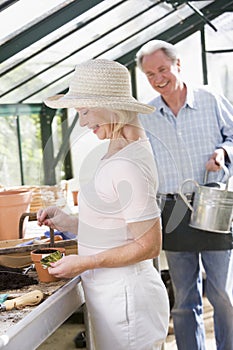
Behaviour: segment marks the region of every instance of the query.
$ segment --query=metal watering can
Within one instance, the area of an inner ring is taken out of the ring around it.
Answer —
[[[192,211],[189,226],[202,230],[218,233],[230,233],[232,224],[233,216],[233,191],[228,191],[229,177],[229,172],[228,168],[224,165],[223,169],[225,173],[226,180],[226,184],[220,183],[207,183],[208,171],[206,171],[204,179],[204,185],[199,185],[195,180],[189,179],[185,180],[181,186],[180,195],[190,210]],[[195,186],[193,205],[191,205],[183,191],[184,187],[188,182],[192,182]]]

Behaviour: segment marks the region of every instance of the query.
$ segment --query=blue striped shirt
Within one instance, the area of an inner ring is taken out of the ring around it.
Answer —
[[[192,88],[187,85],[187,94],[186,101],[176,117],[164,102],[160,95],[149,103],[157,108],[151,115],[140,115],[140,120],[151,143],[158,170],[159,178],[159,187],[158,189],[160,193],[178,193],[181,185],[185,179],[195,179],[199,184],[203,184],[205,172],[205,164],[216,149],[221,147],[225,149],[228,155],[230,162],[228,166],[231,176],[233,173],[233,107],[228,100],[224,97],[211,92],[207,86]],[[212,182],[221,181],[224,175],[221,169],[219,172],[208,172],[208,182]],[[186,192],[190,191],[192,186],[189,187]]]

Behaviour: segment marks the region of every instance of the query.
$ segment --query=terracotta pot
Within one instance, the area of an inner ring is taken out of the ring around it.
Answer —
[[[11,240],[19,238],[19,223],[21,215],[26,212],[30,211],[30,205],[32,193],[30,191],[22,190],[8,190],[0,192],[0,240]],[[23,237],[25,232],[26,220],[23,226]]]
[[[41,282],[49,283],[50,282],[58,281],[59,279],[55,277],[52,275],[50,275],[47,268],[45,269],[40,262],[41,259],[50,254],[56,251],[60,251],[63,254],[65,254],[65,248],[57,247],[55,248],[44,248],[33,250],[31,253],[31,257],[32,261],[35,265],[35,266],[40,283]]]

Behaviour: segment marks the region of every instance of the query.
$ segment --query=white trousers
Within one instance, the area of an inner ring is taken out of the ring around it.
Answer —
[[[166,289],[157,270],[153,266],[152,261],[145,261],[137,264],[119,268],[99,269],[87,271],[82,276],[82,281],[85,294],[87,308],[92,326],[93,335],[95,346],[95,350],[160,350],[162,345],[167,335],[169,319],[169,302]]]

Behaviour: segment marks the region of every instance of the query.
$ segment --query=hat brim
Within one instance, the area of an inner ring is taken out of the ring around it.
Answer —
[[[106,108],[118,110],[123,110],[134,111],[138,113],[147,114],[152,113],[155,109],[154,107],[149,105],[138,102],[135,98],[131,97],[129,98],[117,97],[101,96],[103,97],[97,96],[86,96],[88,97],[82,96],[78,97],[67,94],[56,95],[48,98],[44,102],[47,106],[54,109],[63,108],[81,108],[85,107],[92,108]]]

